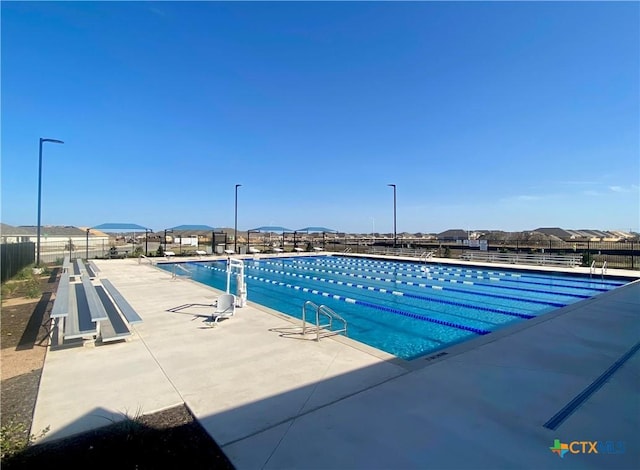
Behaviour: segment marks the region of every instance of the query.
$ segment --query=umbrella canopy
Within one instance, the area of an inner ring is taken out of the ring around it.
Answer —
[[[248,230],[251,232],[279,232],[277,233],[284,232],[295,232],[292,230],[284,227],[278,226],[264,226]]]
[[[217,229],[216,228],[206,225],[182,225],[178,226],[172,227],[168,230],[183,231],[214,231]]]
[[[338,233],[338,231],[330,228],[315,226],[317,227],[307,227],[296,230],[296,232],[315,233]]]
[[[122,232],[135,231],[145,231],[150,229],[137,224],[129,223],[105,223],[100,225],[92,227],[90,228],[102,231],[118,231]]]

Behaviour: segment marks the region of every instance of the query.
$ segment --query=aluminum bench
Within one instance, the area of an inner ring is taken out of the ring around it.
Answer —
[[[64,340],[94,337],[99,334],[100,322],[108,321],[109,319],[101,300],[87,273],[81,260],[77,260],[76,266],[81,272],[81,282],[74,284],[71,290],[69,314],[64,317]]]
[[[62,267],[62,272],[68,272],[72,266],[71,267],[70,257],[69,255],[65,255]]]
[[[121,340],[132,334],[127,323],[134,324],[143,321],[139,316],[109,281],[104,278],[103,285],[94,285],[91,280],[87,268],[81,260],[76,260],[75,267],[81,274],[75,278],[76,282],[71,282],[71,276],[69,272],[64,272],[61,277],[50,317],[54,320],[52,331],[51,342],[53,348],[66,344],[78,344],[77,340],[99,340],[106,342]]]
[[[127,322],[131,325],[139,323],[143,321],[141,317],[138,314],[131,306],[122,295],[108,279],[101,279],[102,284],[111,297],[118,308],[125,318]]]
[[[61,275],[56,293],[56,297],[54,303],[50,316],[52,318],[59,318],[67,316],[69,312],[70,275],[70,272],[66,271],[61,274]]]
[[[74,283],[70,293],[70,310],[68,315],[64,317],[64,323],[63,336],[64,340],[83,339],[93,339],[98,333],[98,325],[93,320],[90,312],[89,301],[82,283]]]
[[[103,286],[96,286],[95,289],[104,307],[108,317],[108,321],[101,322],[100,327],[100,340],[103,342],[111,342],[126,339],[126,337],[131,336],[131,332],[125,323],[112,300],[107,294]]]
[[[460,259],[471,261],[477,261],[494,262],[512,264],[528,264],[548,266],[561,266],[572,267],[579,266],[582,260],[580,255],[563,255],[549,254],[505,253],[477,251],[466,251],[460,257]]]

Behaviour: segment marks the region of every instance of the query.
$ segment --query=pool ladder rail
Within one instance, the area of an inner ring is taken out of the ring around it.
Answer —
[[[172,272],[172,279],[176,279],[180,277],[181,276],[185,276],[185,274],[181,274],[176,271],[176,268],[180,269],[183,272],[187,273],[185,277],[189,277],[193,274],[192,273],[191,271],[187,269],[179,263],[173,263]]]
[[[425,263],[427,263],[427,260],[433,258],[435,251],[433,250],[430,251],[426,251],[421,253],[419,257],[419,261]]]
[[[311,334],[316,333],[316,341],[319,341],[321,337],[325,337],[343,333],[347,336],[347,321],[331,309],[325,305],[318,305],[311,301],[306,301],[302,308],[302,335]],[[307,308],[311,308],[315,313],[315,323],[311,323],[307,320],[308,314]],[[333,329],[333,324],[334,320],[341,324],[342,328]],[[321,323],[321,319],[328,322],[326,323]]]
[[[607,272],[607,261],[604,261],[602,266],[601,269],[601,276],[604,280],[604,276]],[[590,276],[591,278],[593,274],[595,274],[597,268],[596,265],[596,261],[594,260],[591,265],[590,268]]]

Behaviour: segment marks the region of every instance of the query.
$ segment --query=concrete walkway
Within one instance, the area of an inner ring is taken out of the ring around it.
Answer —
[[[238,469],[282,468],[639,468],[640,460],[640,354],[634,354],[553,432],[542,426],[640,341],[640,283],[633,284],[455,347],[408,363],[344,338],[309,341],[280,335],[294,324],[286,317],[251,305],[237,310],[237,315],[212,329],[203,322],[218,291],[186,279],[171,279],[171,274],[135,260],[96,261],[102,277],[111,280],[145,321],[134,327],[134,337],[126,343],[48,351],[36,406],[32,432],[51,426],[47,441],[120,420],[123,414],[150,413],[185,402]],[[575,441],[624,442],[624,454],[566,454],[563,459],[549,450],[556,438],[565,443]]]

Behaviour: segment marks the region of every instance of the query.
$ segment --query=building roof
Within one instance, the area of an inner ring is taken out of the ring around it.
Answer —
[[[45,237],[49,236],[54,237],[71,237],[86,236],[86,232],[74,226],[41,226],[41,236]],[[21,226],[17,228],[20,228],[29,230],[32,232],[27,232],[27,234],[31,233],[33,235],[37,234],[37,226]]]
[[[438,239],[468,239],[468,233],[466,230],[458,229],[450,229],[440,233],[436,235]]]
[[[558,227],[541,227],[543,228],[538,228],[532,231],[542,233],[546,235],[551,235],[557,237],[561,239],[567,239],[571,238],[572,234],[566,230]]]
[[[77,228],[81,229],[86,235],[86,231],[89,230],[89,235],[93,237],[97,237],[108,238],[110,237],[110,235],[101,231],[89,227],[83,226]]]
[[[31,228],[32,227],[15,227],[4,223],[0,223],[0,232],[2,236],[25,236],[36,235],[36,231],[35,227]]]

